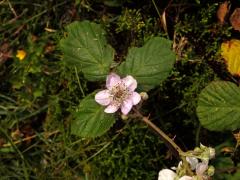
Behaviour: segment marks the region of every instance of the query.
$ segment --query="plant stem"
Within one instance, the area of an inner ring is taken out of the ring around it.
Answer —
[[[76,66],[74,67],[77,80],[79,87],[83,97],[85,97],[85,93],[84,92],[81,84],[80,81],[78,74],[78,71]]]
[[[201,125],[199,123],[196,134],[195,141],[196,146],[200,145],[199,144],[199,138],[201,129]]]
[[[184,169],[186,170],[186,174],[191,175],[192,177],[193,173],[190,168],[188,163],[185,158],[186,157],[186,153],[167,135],[159,128],[153,123],[149,120],[149,118],[142,115],[137,109],[133,108],[133,109],[138,117],[140,117],[141,120],[150,127],[159,135],[161,139],[169,149],[172,153],[177,159],[181,159],[183,163]]]
[[[165,144],[171,151],[173,155],[177,158],[179,158],[180,155],[184,153],[178,145],[170,138],[159,128],[153,123],[148,119],[148,117],[143,116],[138,110],[134,109],[134,110],[138,117],[140,117],[142,121],[148,125],[150,127],[159,135],[161,139]]]
[[[161,19],[161,15],[155,2],[155,0],[152,0],[152,2],[157,13],[159,17],[159,19]]]

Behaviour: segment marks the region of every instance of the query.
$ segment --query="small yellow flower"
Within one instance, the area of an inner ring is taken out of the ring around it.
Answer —
[[[26,56],[26,52],[23,50],[17,50],[17,54],[16,56],[21,62]]]

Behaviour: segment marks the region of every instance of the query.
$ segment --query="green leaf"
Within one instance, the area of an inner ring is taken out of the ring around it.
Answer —
[[[132,75],[137,80],[139,85],[142,86],[142,90],[148,90],[155,87],[155,86],[160,84],[164,80],[165,80],[171,71],[173,67],[175,60],[175,55],[171,48],[171,41],[164,38],[158,37],[154,37],[147,42],[143,47],[139,48],[134,47],[130,49],[125,62],[122,63],[118,68],[118,73],[122,75]]]
[[[114,49],[109,45],[107,43],[105,36],[105,32],[100,25],[92,22],[86,21],[80,22],[74,22],[67,26],[67,30],[68,34],[67,38],[60,40],[60,46],[63,52],[64,56],[63,60],[67,62],[69,65],[73,65],[77,67],[81,71],[82,71],[86,79],[90,81],[104,80],[109,72],[109,70],[114,58]]]
[[[108,114],[104,112],[104,107],[97,104],[94,99],[94,95],[90,93],[90,95],[84,98],[81,102],[75,114],[74,119],[72,122],[71,127],[71,133],[79,136],[86,137],[96,137],[101,135],[107,131],[112,126],[115,121],[113,114]]]
[[[233,83],[225,81],[217,81],[209,84],[201,93],[198,100],[197,114],[202,125],[207,128],[211,130],[219,131],[226,130],[234,130],[240,127],[240,88]]]

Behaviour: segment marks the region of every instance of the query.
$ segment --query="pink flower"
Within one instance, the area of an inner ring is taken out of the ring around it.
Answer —
[[[107,106],[104,111],[104,112],[108,113],[112,113],[116,112],[119,108],[121,108],[121,112],[125,115],[127,115],[131,109],[133,105],[135,105],[139,103],[141,99],[141,97],[138,93],[134,91],[137,87],[137,82],[133,77],[129,75],[122,79],[116,74],[115,73],[111,73],[111,74],[107,76],[106,85],[106,89],[99,92],[95,95],[95,98],[96,102],[104,106]]]
[[[203,161],[203,162],[197,164],[196,169],[196,173],[198,178],[199,176],[199,179],[206,180],[208,180],[207,172],[208,168],[208,162]]]

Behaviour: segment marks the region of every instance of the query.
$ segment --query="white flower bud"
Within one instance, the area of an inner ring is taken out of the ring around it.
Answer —
[[[211,159],[215,158],[215,149],[210,147],[209,148],[209,158]]]
[[[121,114],[121,119],[123,120],[127,120],[128,118],[128,116],[123,114]]]
[[[162,169],[159,173],[158,180],[174,180],[177,176],[177,174],[173,171],[169,169]]]
[[[147,93],[145,92],[141,92],[140,95],[142,100],[147,100],[149,97]]]

